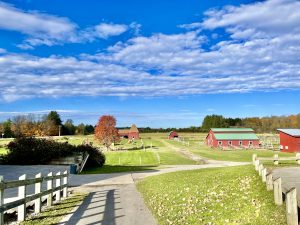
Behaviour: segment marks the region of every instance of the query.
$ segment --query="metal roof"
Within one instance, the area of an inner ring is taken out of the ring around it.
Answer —
[[[300,136],[300,129],[276,129],[279,131],[287,134],[293,136],[298,136],[296,137]]]
[[[220,133],[215,133],[214,135],[217,140],[259,140],[259,139],[256,134],[252,133]]]
[[[250,128],[212,128],[210,129],[214,132],[254,132],[254,130]]]

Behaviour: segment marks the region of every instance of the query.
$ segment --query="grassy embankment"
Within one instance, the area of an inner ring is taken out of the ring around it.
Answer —
[[[273,192],[267,192],[265,185],[261,182],[260,178],[254,170],[252,166],[240,166],[238,167],[206,169],[190,171],[175,172],[147,178],[137,184],[138,190],[142,193],[147,204],[157,219],[160,225],[202,224],[271,224],[286,224],[285,211],[285,206],[275,206],[273,199]]]

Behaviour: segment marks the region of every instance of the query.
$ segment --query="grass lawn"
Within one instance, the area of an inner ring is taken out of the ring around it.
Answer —
[[[27,218],[24,222],[21,223],[21,225],[42,225],[40,224],[47,225],[51,225],[59,223],[74,207],[80,204],[87,195],[88,194],[82,194],[77,193],[77,194],[72,195],[67,199],[60,202],[56,204],[52,207],[46,208],[46,210],[40,214],[36,216]]]
[[[7,153],[7,149],[5,148],[0,148],[0,155],[6,154]]]
[[[275,206],[273,198],[273,192],[267,192],[265,185],[261,182],[260,178],[254,170],[252,165],[247,166],[230,167],[177,172],[150,177],[138,183],[138,189],[142,193],[147,204],[157,219],[160,225],[175,224],[173,225],[190,224],[260,224],[277,224],[286,224],[285,211],[285,206]]]
[[[292,160],[280,160],[278,165],[274,165],[274,162],[272,161],[261,161],[262,164],[266,167],[272,169],[284,167],[300,167],[300,166],[296,161]]]
[[[139,171],[154,170],[160,168],[157,166],[130,166],[108,165],[104,165],[103,167],[93,168],[88,168],[84,169],[81,174],[96,174],[113,173],[126,172]]]
[[[138,150],[131,150],[136,148],[141,145],[141,140],[138,140],[134,143],[130,143],[126,140],[122,140],[116,147],[121,147],[129,150],[109,151],[104,151],[106,158],[106,162],[103,168],[92,168],[86,169],[81,173],[86,174],[108,173],[119,172],[138,171],[147,170],[153,170],[157,168],[162,165],[175,165],[196,164],[196,162],[167,147],[161,140],[164,134],[142,134],[142,140],[145,146],[145,150],[142,149]]]

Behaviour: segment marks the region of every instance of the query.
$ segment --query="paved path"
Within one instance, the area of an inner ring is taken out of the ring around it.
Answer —
[[[291,189],[291,188],[296,187],[297,193],[298,202],[298,206],[300,206],[300,168],[298,167],[288,167],[284,168],[277,168],[272,170],[273,178],[274,179],[281,177],[282,183],[282,190],[284,193]]]

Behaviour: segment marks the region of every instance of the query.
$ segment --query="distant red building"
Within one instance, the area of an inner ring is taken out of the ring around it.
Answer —
[[[139,139],[139,131],[136,126],[137,125],[133,124],[130,129],[119,129],[118,132],[120,137],[130,139],[130,140],[133,139]]]
[[[284,152],[300,152],[300,129],[278,129],[280,138],[280,150]]]
[[[255,148],[259,147],[259,139],[256,134],[255,134],[253,129],[249,128],[211,128],[207,136],[206,137],[205,143],[209,146],[214,147],[226,147],[230,148],[231,147],[236,148],[240,147],[241,148],[248,148],[252,147]]]
[[[178,132],[172,131],[169,133],[168,139],[172,139],[177,138],[179,137],[177,133]]]

